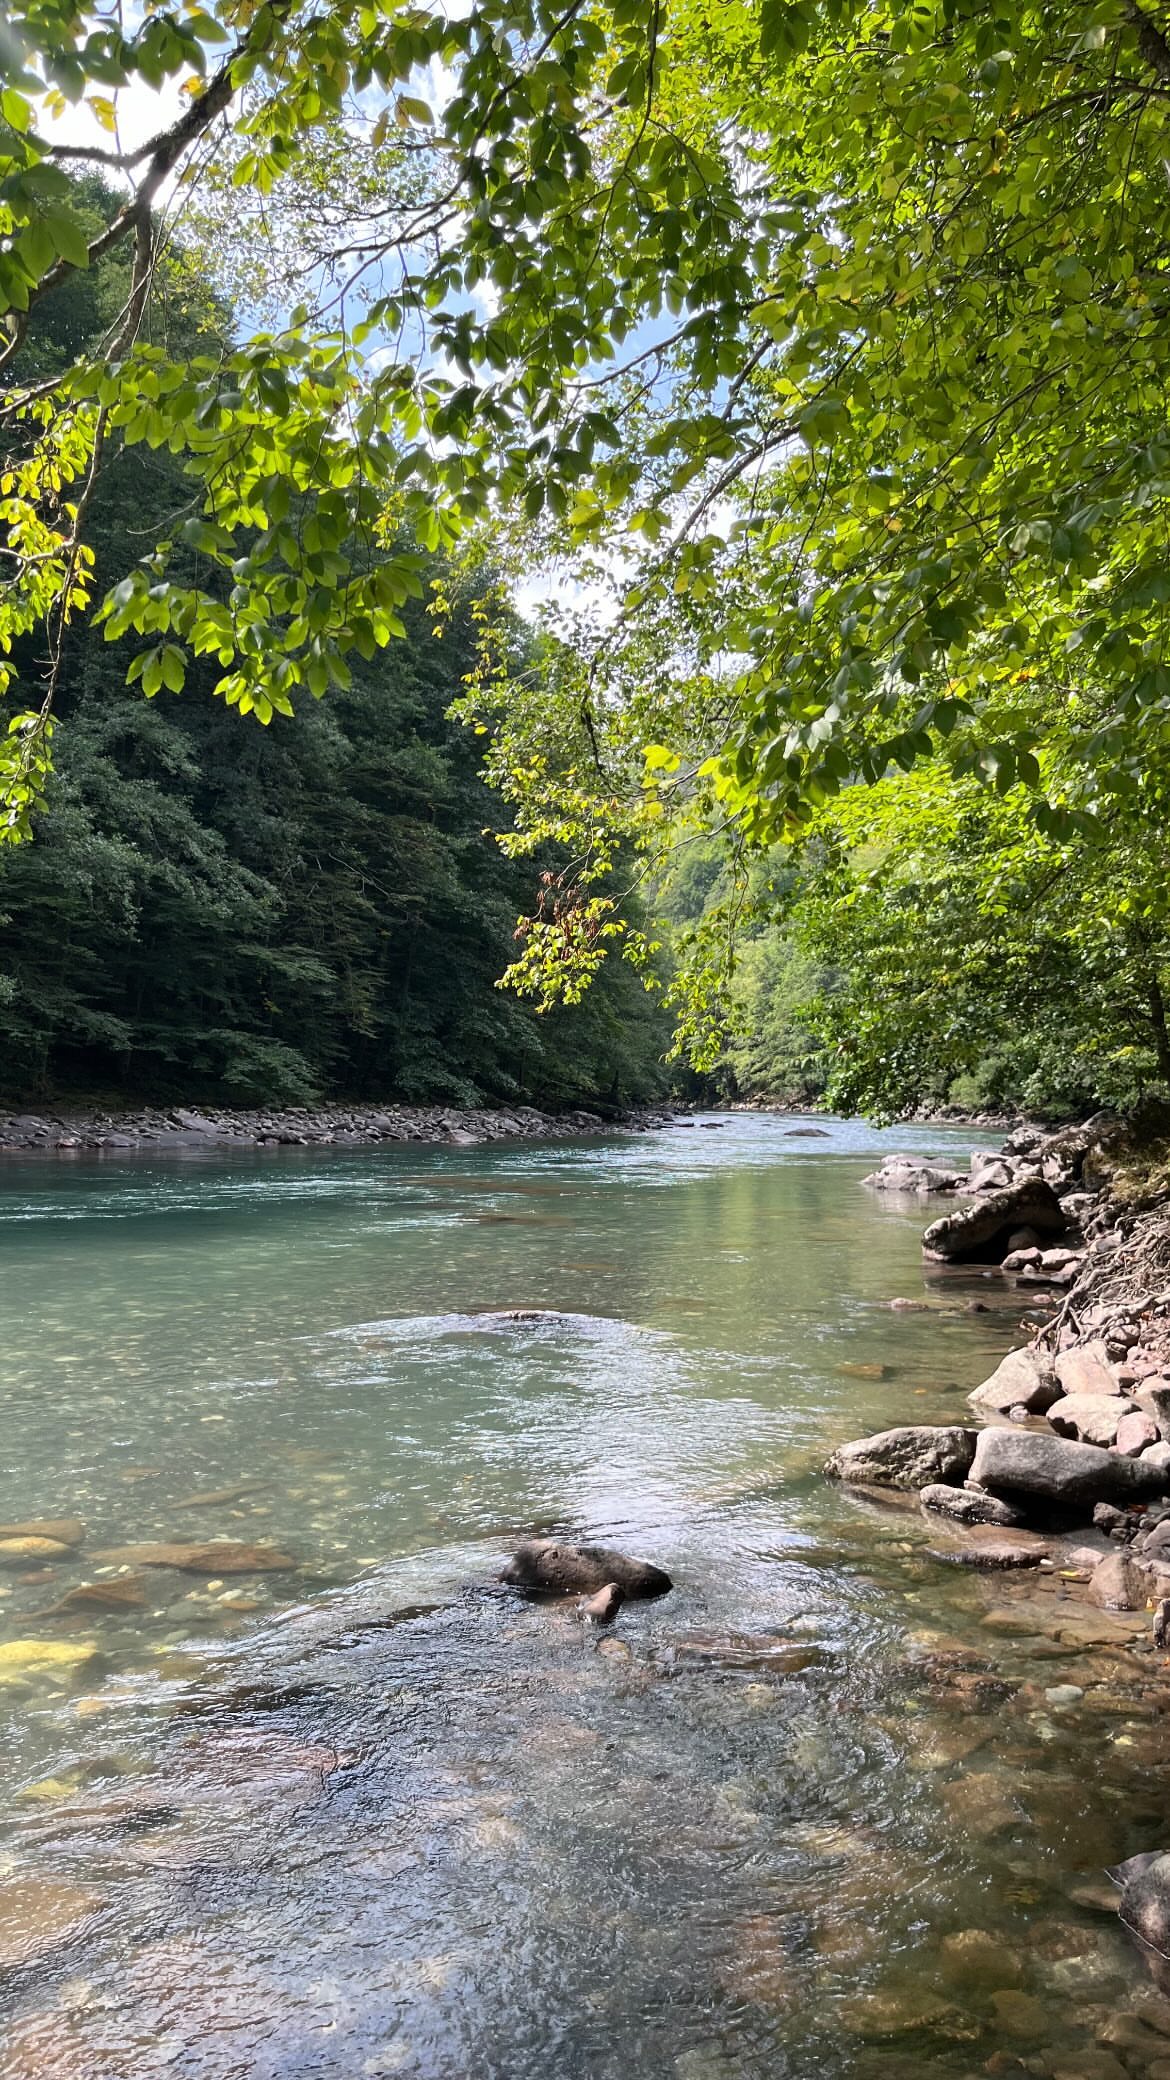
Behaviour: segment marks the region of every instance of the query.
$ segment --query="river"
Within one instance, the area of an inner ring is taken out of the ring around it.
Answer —
[[[1144,1972],[1108,1912],[1103,1864],[1164,1841],[1166,1688],[1129,1644],[1148,1623],[1083,1614],[1054,1579],[1004,1582],[946,1564],[921,1513],[850,1496],[819,1473],[834,1444],[898,1421],[963,1419],[966,1394],[1011,1344],[1019,1312],[995,1277],[923,1279],[917,1211],[859,1188],[893,1138],[856,1124],[729,1114],[643,1136],[499,1149],[312,1151],[179,1159],[6,1160],[1,1175],[5,1521],[79,1518],[86,1536],[75,1557],[0,1575],[0,1994],[7,2023],[0,2080],[347,2080],[398,2073],[428,2080],[885,2080],[1023,2070],[1077,2080],[1156,2071]],[[616,1544],[668,1567],[677,1587],[598,1636],[565,1607],[526,1604],[493,1581],[511,1543],[543,1528]],[[278,1552],[273,1571],[209,1574],[139,1564],[124,1546],[225,1539]],[[79,1585],[122,1582],[128,1607],[49,1610]],[[897,1129],[897,1146],[950,1156],[971,1144],[955,1132]],[[557,1309],[564,1320],[524,1324],[491,1318],[503,1309]]]

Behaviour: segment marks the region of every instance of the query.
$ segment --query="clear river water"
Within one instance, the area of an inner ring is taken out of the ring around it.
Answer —
[[[85,1535],[69,1557],[0,1573],[0,2080],[353,2080],[400,2073],[416,2080],[953,2080],[1015,2070],[1072,2080],[1170,2076],[1170,2013],[1111,1913],[1102,1866],[1140,1849],[1166,1847],[1169,1685],[1145,1647],[1149,1621],[1091,1611],[1057,1575],[988,1576],[948,1563],[945,1539],[917,1508],[846,1493],[819,1471],[837,1442],[902,1421],[963,1419],[966,1394],[1017,1338],[1019,1306],[995,1276],[923,1278],[921,1208],[861,1190],[860,1179],[894,1145],[953,1156],[971,1143],[956,1133],[738,1114],[648,1134],[505,1148],[320,1150],[167,1159],[6,1160],[1,1170],[4,1522],[80,1518]],[[545,1530],[612,1543],[668,1567],[676,1589],[598,1633],[569,1606],[527,1603],[494,1580],[515,1540]],[[154,1565],[125,1547],[224,1541],[262,1548],[272,1568]],[[552,1322],[492,1318],[507,1309],[557,1309]]]

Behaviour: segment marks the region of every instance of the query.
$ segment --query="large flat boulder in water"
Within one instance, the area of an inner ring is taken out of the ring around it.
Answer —
[[[1031,1414],[1044,1414],[1061,1396],[1063,1391],[1051,1361],[1044,1355],[1029,1347],[1010,1351],[992,1375],[968,1396],[970,1403],[977,1408],[1002,1414],[1020,1405]]]
[[[1099,1501],[1127,1503],[1165,1490],[1165,1476],[1157,1467],[1090,1445],[1036,1432],[991,1427],[979,1433],[971,1474],[974,1481],[994,1493],[1075,1508],[1090,1508]]]
[[[1054,1189],[1041,1179],[1022,1181],[1004,1190],[988,1194],[930,1224],[923,1237],[924,1254],[935,1261],[999,1263],[1008,1252],[1010,1240],[1019,1229],[1030,1228],[1038,1234],[1063,1234],[1068,1223]]]
[[[823,1468],[827,1476],[851,1483],[919,1490],[937,1483],[961,1484],[971,1469],[978,1432],[961,1426],[902,1426],[842,1445],[832,1455]]]
[[[879,1190],[922,1194],[955,1192],[965,1181],[963,1173],[907,1154],[898,1154],[885,1157],[878,1170],[866,1176],[861,1183]]]
[[[616,1584],[627,1598],[652,1598],[669,1592],[674,1584],[667,1572],[646,1561],[631,1558],[611,1549],[591,1545],[573,1546],[550,1538],[523,1543],[501,1572],[500,1581],[545,1595],[593,1594],[609,1584]]]

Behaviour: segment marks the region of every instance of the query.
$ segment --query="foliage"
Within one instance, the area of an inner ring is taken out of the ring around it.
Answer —
[[[5,1040],[0,1087],[18,1097],[59,1089],[304,1103],[325,1093],[473,1102],[481,1098],[620,1103],[655,1093],[665,1036],[640,984],[628,971],[608,975],[586,1005],[542,1019],[498,989],[529,872],[506,861],[487,833],[502,811],[479,775],[475,741],[444,718],[477,645],[474,590],[426,568],[444,597],[441,622],[419,602],[406,607],[408,637],[388,657],[356,661],[350,686],[268,731],[247,733],[210,699],[143,698],[124,684],[126,651],[83,625],[65,631],[60,680],[61,754],[37,844],[7,853],[0,864],[0,990]],[[91,523],[98,577],[123,565],[137,536],[182,495],[180,467],[169,455],[115,447],[93,496]],[[112,259],[38,311],[35,350],[50,367],[120,291]],[[196,279],[182,277],[187,323],[212,335],[219,315]],[[209,692],[207,667],[194,664],[193,692]]]
[[[805,1011],[822,1050],[831,1104],[890,1117],[931,1102],[1032,1108],[1062,1116],[1106,1102],[1132,1109],[1151,1082],[1170,1083],[1166,993],[1170,986],[1170,949],[1165,928],[1164,793],[1146,786],[1126,815],[1090,839],[1067,844],[1037,830],[1022,789],[998,798],[969,779],[958,784],[926,771],[850,792],[832,813],[824,811],[802,847],[802,870],[791,906],[791,924],[806,955],[831,971]]]
[[[1093,848],[1118,803],[1138,805],[1166,747],[1170,446],[1166,443],[1169,43],[1160,13],[1138,0],[979,5],[966,0],[563,0],[474,0],[462,9],[393,0],[180,0],[121,19],[95,0],[10,9],[0,133],[0,298],[6,305],[0,667],[11,710],[3,777],[9,834],[26,837],[43,788],[68,628],[93,611],[146,694],[198,681],[240,712],[286,718],[411,628],[423,557],[490,524],[523,562],[572,544],[594,553],[617,602],[513,677],[490,646],[466,711],[488,729],[513,854],[555,845],[571,866],[552,917],[535,915],[514,976],[544,1003],[576,996],[610,946],[645,964],[653,941],[610,911],[615,874],[701,831],[723,827],[735,861],[725,921],[733,928],[753,849],[795,836],[846,787],[939,755],[964,802],[968,777],[1008,797],[1022,783],[1037,841]],[[228,186],[276,219],[273,324],[211,349],[169,337],[156,312],[166,240],[203,181],[205,211]],[[121,447],[175,458],[185,494],[124,568],[94,580],[91,534],[98,480]],[[127,290],[99,338],[46,373],[30,355],[31,317],[115,250],[127,256]],[[726,1005],[726,930],[711,919],[673,995],[682,1045],[709,1059]],[[65,175],[79,148],[53,129],[53,114],[82,101],[109,134],[96,153],[121,200],[98,231],[84,219]],[[140,146],[122,146],[116,97],[125,88],[177,91],[182,111]],[[341,233],[319,201],[352,139],[358,219]],[[384,205],[360,175],[389,151]]]

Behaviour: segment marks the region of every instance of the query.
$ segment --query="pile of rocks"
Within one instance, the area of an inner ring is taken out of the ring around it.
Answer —
[[[395,1142],[471,1145],[513,1138],[569,1138],[603,1132],[616,1125],[640,1131],[671,1124],[671,1114],[653,1111],[624,1115],[619,1122],[607,1122],[594,1112],[579,1109],[552,1115],[526,1105],[499,1109],[394,1106],[379,1108],[335,1107],[232,1109],[141,1108],[131,1112],[18,1114],[0,1117],[0,1150],[170,1150],[257,1146],[358,1145]]]
[[[923,1237],[924,1256],[930,1263],[997,1265],[1023,1282],[1067,1289],[1075,1283],[1101,1228],[1108,1224],[1109,1207],[1103,1178],[1094,1175],[1093,1159],[1102,1135],[1117,1123],[1101,1113],[1080,1127],[1049,1135],[1034,1126],[1018,1127],[999,1151],[973,1151],[966,1171],[902,1153],[890,1156],[862,1182],[877,1190],[918,1196],[948,1194],[961,1203],[931,1223]]]
[[[926,1228],[922,1244],[927,1261],[994,1264],[1021,1284],[1044,1282],[1057,1290],[1049,1305],[1057,1310],[1029,1345],[1013,1350],[968,1398],[985,1426],[905,1426],[845,1445],[830,1458],[825,1471],[841,1481],[918,1492],[922,1506],[984,1543],[968,1557],[982,1565],[1039,1565],[1035,1547],[1009,1541],[1088,1527],[1081,1560],[1092,1569],[1089,1593],[1107,1608],[1132,1609],[1159,1604],[1156,1626],[1170,1643],[1170,1549],[1170,1290],[1148,1290],[1170,1267],[1170,1238],[1164,1206],[1135,1216],[1110,1195],[1110,1149],[1117,1123],[1101,1117],[1054,1136],[1027,1127],[1010,1136],[1001,1156],[975,1155],[965,1181],[950,1187],[962,1203]],[[896,1156],[869,1183],[884,1189],[938,1190],[931,1165],[919,1185],[905,1183],[913,1159]]]

